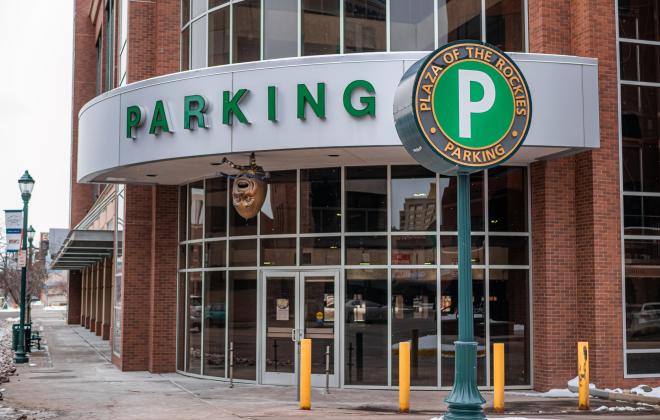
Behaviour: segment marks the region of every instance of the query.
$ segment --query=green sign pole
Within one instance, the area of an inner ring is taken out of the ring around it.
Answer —
[[[459,277],[458,290],[458,339],[455,343],[455,378],[453,388],[446,400],[448,404],[448,412],[444,415],[444,420],[475,419],[485,419],[482,408],[485,401],[478,391],[477,384],[477,344],[474,340],[473,323],[473,304],[471,262],[470,174],[461,173],[457,176],[458,186],[458,270]]]

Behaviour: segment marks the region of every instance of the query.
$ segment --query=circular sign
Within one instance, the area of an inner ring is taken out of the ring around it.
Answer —
[[[475,41],[459,41],[441,47],[409,68],[404,75],[397,89],[394,107],[395,126],[405,148],[420,163],[433,171],[447,174],[468,173],[499,165],[513,155],[525,140],[531,121],[531,100],[527,84],[520,70],[510,58],[496,47],[489,44]]]

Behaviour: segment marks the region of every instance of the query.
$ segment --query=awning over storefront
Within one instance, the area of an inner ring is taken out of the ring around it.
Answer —
[[[61,248],[54,257],[51,265],[51,269],[62,270],[79,270],[92,265],[112,255],[114,244],[114,232],[110,231],[84,230],[71,230],[68,233]]]

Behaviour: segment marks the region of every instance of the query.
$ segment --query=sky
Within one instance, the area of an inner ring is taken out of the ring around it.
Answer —
[[[22,202],[17,182],[26,168],[36,181],[29,207],[29,222],[37,232],[46,232],[51,228],[68,227],[71,124],[71,90],[73,19],[73,0],[0,0],[0,209],[22,209]],[[4,213],[0,218],[0,226],[4,226]]]

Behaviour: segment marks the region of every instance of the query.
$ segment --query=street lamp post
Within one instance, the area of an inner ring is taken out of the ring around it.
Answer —
[[[35,234],[35,230],[32,225],[30,225],[27,232],[28,242],[27,267],[32,268],[33,256],[34,249],[33,242]],[[28,298],[27,305],[27,323],[31,324],[32,321],[31,316],[31,309],[32,295],[25,291],[29,296],[26,297]],[[27,283],[26,285],[26,291],[27,289]]]
[[[25,344],[25,314],[26,292],[27,264],[21,270],[20,306],[19,330],[17,348],[15,355],[15,363],[20,364],[27,363],[29,359],[26,353]],[[20,191],[23,202],[23,221],[22,238],[21,242],[23,252],[27,253],[28,205],[34,185],[34,180],[27,170],[18,181]]]

